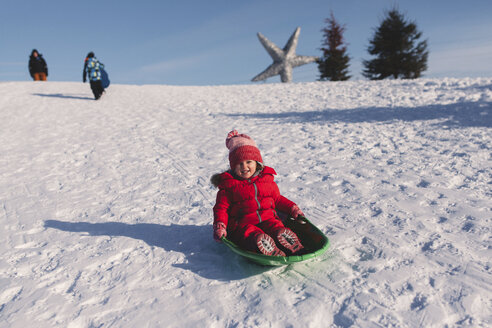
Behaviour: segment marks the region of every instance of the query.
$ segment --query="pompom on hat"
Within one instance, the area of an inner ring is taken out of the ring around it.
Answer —
[[[233,130],[228,133],[226,140],[226,146],[229,150],[229,160],[231,169],[234,169],[235,166],[240,163],[247,160],[254,160],[262,164],[263,162],[260,151],[255,142],[252,138],[245,134],[239,134],[237,130]]]

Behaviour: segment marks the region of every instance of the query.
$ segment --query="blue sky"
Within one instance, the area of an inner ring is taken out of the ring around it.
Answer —
[[[271,59],[256,37],[258,31],[282,48],[298,25],[302,28],[296,53],[300,55],[320,56],[324,20],[333,12],[338,22],[346,27],[345,38],[351,60],[349,69],[353,79],[362,79],[362,60],[371,58],[367,52],[369,42],[384,16],[385,11],[397,6],[407,19],[414,21],[428,43],[430,53],[427,70],[423,77],[492,77],[492,1],[480,0],[309,0],[193,1],[189,0],[169,1],[86,0],[82,1],[52,0],[45,1],[19,0],[13,1],[1,0],[0,23],[0,81],[23,81],[31,80],[27,69],[28,56],[33,48],[39,49],[49,65],[49,81],[81,81],[83,61],[87,53],[92,50],[105,65],[113,83],[132,84],[204,85],[249,84],[251,79],[272,63]],[[293,82],[316,81],[319,74],[315,63],[293,69]],[[268,79],[265,83],[277,83],[281,79],[277,76]]]

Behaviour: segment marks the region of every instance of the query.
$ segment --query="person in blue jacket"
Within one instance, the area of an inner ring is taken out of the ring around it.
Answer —
[[[101,68],[104,68],[104,64],[100,63],[95,56],[93,52],[89,52],[84,62],[83,77],[83,82],[86,83],[86,77],[88,76],[91,88],[92,91],[96,100],[98,100],[104,92],[104,89],[102,85],[101,76]]]

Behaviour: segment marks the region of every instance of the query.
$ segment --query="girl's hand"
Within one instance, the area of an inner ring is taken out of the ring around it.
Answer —
[[[225,224],[222,222],[218,222],[213,225],[214,233],[213,231],[213,236],[216,242],[221,242],[221,238],[227,236],[227,232]]]
[[[290,214],[293,218],[297,219],[298,215],[305,216],[301,209],[296,205],[293,205],[290,210]]]

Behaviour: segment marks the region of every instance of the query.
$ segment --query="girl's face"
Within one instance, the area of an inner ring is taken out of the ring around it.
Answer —
[[[254,175],[256,171],[257,166],[257,162],[253,160],[247,160],[242,162],[241,162],[235,166],[234,171],[235,174],[239,177],[243,179],[247,179]]]

